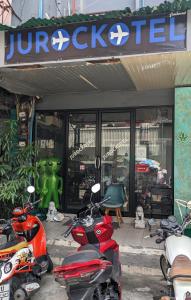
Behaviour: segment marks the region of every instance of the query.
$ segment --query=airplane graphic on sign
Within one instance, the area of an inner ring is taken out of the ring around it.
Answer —
[[[62,29],[55,31],[53,37],[52,35],[52,40],[51,42],[54,49],[58,51],[63,51],[64,49],[68,47],[70,41],[70,37],[67,31],[66,31]]]
[[[123,23],[118,23],[111,27],[109,34],[110,34],[110,41],[113,45],[118,46],[124,45],[127,41],[129,37],[129,28]]]

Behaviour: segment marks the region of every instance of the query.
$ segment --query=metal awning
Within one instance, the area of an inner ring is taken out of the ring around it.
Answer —
[[[11,92],[28,95],[37,95],[42,96],[51,94],[74,93],[81,93],[94,91],[136,91],[153,90],[158,89],[173,88],[179,86],[191,86],[191,52],[176,52],[174,53],[157,54],[151,55],[131,56],[113,60],[71,63],[63,63],[14,67],[5,67],[0,69],[0,86]]]

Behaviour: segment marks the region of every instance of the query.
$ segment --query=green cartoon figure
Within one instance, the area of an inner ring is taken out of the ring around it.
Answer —
[[[40,196],[41,200],[39,207],[40,208],[48,208],[49,206],[50,201],[52,201],[55,203],[55,207],[59,209],[59,197],[62,193],[63,185],[63,181],[61,177],[58,174],[60,170],[61,166],[61,162],[59,159],[55,158],[50,158],[48,159],[44,159],[40,160],[37,164],[37,169],[38,175],[36,179],[36,188],[37,192]]]
[[[47,160],[45,159],[41,159],[43,160],[39,160],[36,164],[36,169],[37,173],[36,178],[35,184],[36,182],[36,190],[37,194],[39,194],[41,201],[39,205],[39,208],[44,208],[44,204],[46,200],[47,192],[48,194],[47,176]]]
[[[48,177],[47,179],[48,193],[46,197],[45,206],[47,209],[49,206],[50,201],[52,201],[55,203],[55,207],[58,208],[59,208],[59,197],[62,193],[63,187],[63,181],[61,177],[58,174],[60,170],[61,166],[61,162],[59,159],[55,158],[50,158],[47,163]]]

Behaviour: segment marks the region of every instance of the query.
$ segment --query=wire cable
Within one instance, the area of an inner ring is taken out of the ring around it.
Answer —
[[[20,13],[20,16],[22,19],[22,15],[25,4],[26,0],[23,0],[23,1]]]
[[[60,16],[64,17],[63,16],[63,15],[61,11],[57,2],[57,0],[55,0],[55,3],[58,10],[60,14]]]
[[[7,2],[10,7],[11,11],[20,22],[22,22],[22,20],[17,14],[10,3],[10,2],[11,1],[7,0]]]

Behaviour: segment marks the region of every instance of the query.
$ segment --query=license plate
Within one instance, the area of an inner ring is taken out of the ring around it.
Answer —
[[[8,284],[3,284],[5,285],[0,285],[0,300],[9,300],[10,292],[10,285]]]

